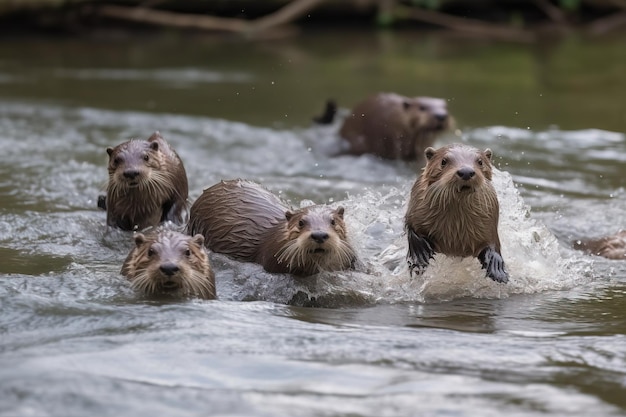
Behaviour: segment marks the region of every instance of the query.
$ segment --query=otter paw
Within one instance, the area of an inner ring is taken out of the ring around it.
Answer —
[[[97,199],[97,207],[103,210],[106,210],[106,196],[104,195],[99,195]]]
[[[500,253],[498,253],[493,247],[487,247],[480,253],[478,257],[482,265],[482,268],[486,270],[486,275],[494,281],[502,283],[507,283],[509,278],[508,272],[505,270],[504,261]]]
[[[411,276],[415,271],[416,275],[421,275],[429,265],[429,261],[433,257],[434,253],[433,247],[431,243],[427,238],[418,235],[411,229],[407,229],[408,243],[408,249],[407,260]]]

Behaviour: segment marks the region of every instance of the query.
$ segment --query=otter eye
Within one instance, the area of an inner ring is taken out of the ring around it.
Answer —
[[[188,257],[192,256],[191,255],[191,252],[188,248],[185,252],[185,256]]]
[[[145,154],[143,157],[144,161],[149,161],[150,158],[148,154]]]
[[[155,255],[156,252],[155,251],[153,248],[150,248],[148,251],[148,256],[150,256],[150,257]]]
[[[423,112],[427,111],[427,107],[423,105],[420,105],[419,108],[419,110]]]
[[[305,226],[305,224],[304,220],[300,220],[298,224],[299,227],[301,228]]]
[[[447,158],[443,158],[441,162],[441,165],[442,167],[447,165],[448,162]]]
[[[336,222],[334,218],[332,218],[330,224],[333,226],[337,225],[336,224]]]
[[[483,161],[482,159],[478,159],[477,162],[479,166],[483,166]]]
[[[122,158],[120,157],[116,157],[113,161],[114,165],[120,165],[118,164],[122,163]]]

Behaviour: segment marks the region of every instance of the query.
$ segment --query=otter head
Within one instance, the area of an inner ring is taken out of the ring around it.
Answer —
[[[107,152],[109,156],[108,170],[110,179],[109,184],[119,192],[127,192],[133,189],[150,190],[157,191],[160,189],[157,185],[165,182],[162,172],[163,156],[160,151],[160,143],[156,141],[133,140],[135,139],[123,143],[113,148],[107,148]]]
[[[287,263],[292,270],[308,270],[310,274],[325,270],[329,271],[349,268],[354,263],[355,255],[347,240],[346,227],[344,221],[344,207],[334,209],[324,206],[313,206],[295,211],[288,211],[284,214],[287,221],[287,229],[288,237],[285,244],[277,256],[278,261]]]
[[[209,299],[215,298],[215,286],[214,277],[204,245],[204,237],[199,234],[193,237],[172,231],[166,231],[148,236],[138,233],[135,237],[135,246],[122,272],[129,277],[133,288],[147,295],[169,294],[178,295],[194,295]]]
[[[439,131],[448,130],[451,126],[452,120],[448,113],[446,100],[438,98],[424,97],[418,97],[414,98],[407,98],[403,100],[403,108],[408,119],[408,123],[414,134],[426,131]]]
[[[491,161],[492,153],[490,149],[480,151],[472,147],[461,144],[451,144],[435,150],[431,146],[424,151],[427,163],[421,175],[422,180],[427,182],[428,187],[436,189],[462,193],[473,192],[481,188],[486,181],[492,181],[492,168]]]

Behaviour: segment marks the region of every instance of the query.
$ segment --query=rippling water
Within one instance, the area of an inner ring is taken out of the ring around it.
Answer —
[[[172,99],[214,83],[255,87],[264,70],[262,62],[253,67],[236,63],[227,71],[184,63],[183,70],[127,63],[111,70],[72,63],[66,49],[60,48],[61,63],[48,56],[45,68],[5,51],[0,65],[7,88],[0,103],[0,306],[0,416],[166,415],[315,416],[440,416],[623,415],[626,409],[623,393],[626,385],[625,311],[626,275],[625,263],[592,257],[570,249],[573,239],[610,233],[624,225],[624,133],[592,125],[570,130],[555,126],[535,128],[464,121],[463,106],[456,110],[460,131],[441,138],[439,144],[458,141],[493,150],[498,169],[494,181],[500,198],[502,251],[512,278],[506,286],[488,280],[475,259],[454,259],[438,255],[422,278],[410,278],[404,262],[406,246],[401,227],[408,192],[416,174],[412,164],[380,161],[368,156],[327,158],[327,153],[337,144],[337,124],[318,128],[304,123],[254,123],[255,116],[219,117],[221,107],[208,105],[206,113],[169,108],[162,96],[146,109],[138,104],[171,89]],[[131,245],[131,234],[105,228],[105,213],[95,207],[106,180],[106,148],[132,137],[146,137],[157,129],[179,152],[189,175],[191,200],[219,179],[241,177],[259,181],[296,206],[312,202],[344,205],[350,236],[364,263],[358,271],[320,275],[306,280],[264,273],[260,267],[212,254],[219,300],[147,300],[134,293],[118,270]],[[115,105],[87,97],[87,85],[98,92],[124,82],[148,83],[136,97],[131,90],[127,108],[123,96]],[[310,83],[319,85],[325,74],[318,74]],[[291,50],[284,63],[299,55]]]

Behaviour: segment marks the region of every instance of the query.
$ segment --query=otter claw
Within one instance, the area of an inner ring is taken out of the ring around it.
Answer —
[[[494,281],[507,284],[509,276],[505,268],[502,256],[492,247],[487,247],[477,256],[483,266],[481,267],[487,271],[486,275]]]
[[[409,250],[408,248],[407,260],[411,276],[415,272],[417,276],[422,274],[428,266],[431,258],[433,258],[434,252],[431,242],[427,238],[418,235],[411,229],[407,229],[408,241]]]

